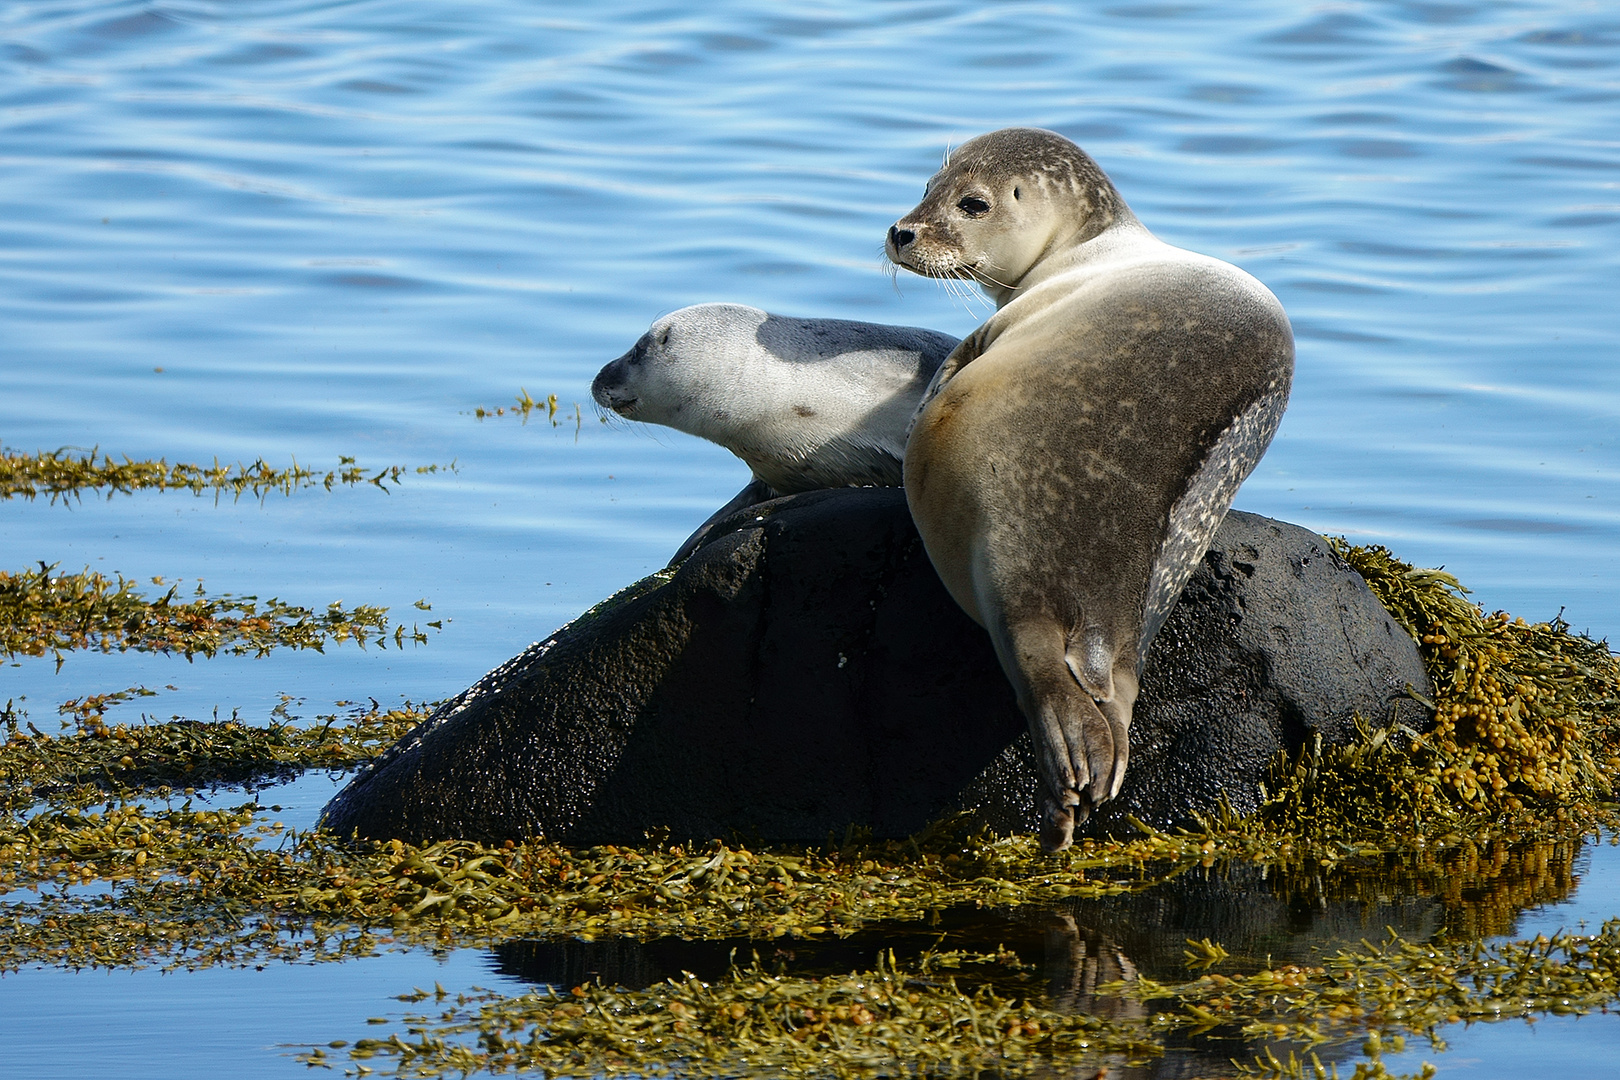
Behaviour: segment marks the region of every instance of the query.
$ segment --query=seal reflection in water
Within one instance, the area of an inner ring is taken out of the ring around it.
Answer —
[[[955,349],[931,380],[903,455],[906,496],[928,553],[952,597],[987,630],[1028,721],[1044,786],[1042,845],[1059,851],[1094,806],[1117,795],[1126,773],[1130,721],[1146,650],[1213,537],[1239,486],[1260,458],[1281,420],[1294,366],[1291,328],[1278,300],[1256,280],[1230,264],[1161,243],[1136,219],[1105,174],[1080,148],[1054,132],[1011,128],[971,139],[929,180],[922,202],[888,231],[887,252],[893,263],[926,276],[974,281],[994,299],[999,310]]]
[[[627,353],[603,367],[591,385],[596,404],[627,418],[666,426],[719,443],[747,463],[755,478],[691,537],[674,557],[677,563],[696,547],[710,525],[740,508],[774,497],[827,487],[900,485],[907,427],[932,376],[958,341],[930,330],[842,320],[789,318],[744,305],[710,303],[685,308],[658,319]]]

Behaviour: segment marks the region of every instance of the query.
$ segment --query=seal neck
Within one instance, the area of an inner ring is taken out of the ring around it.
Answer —
[[[995,302],[999,310],[1015,299],[1027,294],[1046,281],[1082,266],[1108,258],[1121,246],[1154,238],[1133,214],[1121,205],[1109,215],[1092,215],[1072,230],[1055,234],[1031,267],[1018,281],[1005,285],[985,285],[984,290]]]

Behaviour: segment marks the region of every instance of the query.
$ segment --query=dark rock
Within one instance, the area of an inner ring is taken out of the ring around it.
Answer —
[[[775,499],[718,521],[689,560],[620,592],[458,695],[337,794],[324,814],[330,829],[369,837],[505,839],[539,835],[570,843],[632,841],[655,829],[677,837],[820,841],[854,823],[882,836],[905,836],[951,808],[974,808],[1001,830],[1033,830],[1036,779],[1024,723],[983,631],[956,607],[933,572],[898,489],[845,489]],[[1416,645],[1321,538],[1295,526],[1234,511],[1151,648],[1132,725],[1132,759],[1123,791],[1085,826],[1084,833],[1128,831],[1127,814],[1162,828],[1180,824],[1226,800],[1239,813],[1254,809],[1266,767],[1278,750],[1296,751],[1317,732],[1331,745],[1353,737],[1355,716],[1423,727],[1428,713],[1405,689],[1429,690]]]

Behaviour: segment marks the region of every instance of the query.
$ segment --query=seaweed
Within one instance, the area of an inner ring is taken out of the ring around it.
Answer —
[[[1238,1072],[1269,1079],[1339,1076],[1319,1055],[1364,1040],[1354,1078],[1387,1080],[1381,1053],[1418,1034],[1442,1050],[1445,1025],[1609,1008],[1620,999],[1620,922],[1596,932],[1484,945],[1482,939],[1509,932],[1523,907],[1568,896],[1580,845],[1620,821],[1611,775],[1620,764],[1620,667],[1604,643],[1573,634],[1561,618],[1532,624],[1474,606],[1452,576],[1335,542],[1418,645],[1434,685],[1433,726],[1415,731],[1364,720],[1351,746],[1312,745],[1274,764],[1260,810],[1246,821],[1220,812],[1193,831],[1086,840],[1047,856],[1027,837],[996,837],[969,815],[953,815],[906,841],[875,841],[854,830],[823,845],[680,844],[662,840],[574,849],[539,838],[493,845],[454,838],[418,845],[288,829],[259,801],[213,807],[204,788],[285,778],[302,769],[345,770],[381,752],[426,716],[427,706],[345,706],[310,725],[291,715],[289,698],[261,725],[238,717],[109,723],[108,710],[158,693],[139,685],[62,702],[63,734],[45,735],[10,704],[0,715],[0,972],[27,966],[192,968],[348,960],[384,949],[464,947],[518,941],[682,938],[753,943],[792,957],[792,945],[937,924],[942,912],[1034,908],[1068,912],[1161,889],[1181,876],[1258,866],[1267,889],[1293,903],[1408,895],[1436,897],[1444,913],[1430,941],[1387,937],[1293,964],[1235,955],[1217,940],[1189,940],[1181,977],[1156,981],[1141,973],[1098,988],[1079,1012],[1032,988],[1017,953],[934,949],[847,972],[769,970],[758,956],[707,982],[688,975],[638,990],[592,983],[526,994],[433,995],[438,1013],[404,1017],[405,1032],[304,1050],[306,1064],[418,1077],[528,1069],[557,1073],[735,1075],[1011,1075],[1142,1061],[1158,1053],[1226,1046],[1252,1057]],[[311,610],[253,597],[144,595],[132,580],[40,570],[0,575],[0,641],[11,657],[86,648],[180,652],[189,658],[380,640],[389,625],[382,608]]]
[[[1002,962],[998,954],[930,953],[911,966],[879,953],[875,969],[815,978],[768,971],[755,959],[712,984],[688,975],[635,993],[585,983],[560,994],[550,990],[509,997],[489,992],[458,996],[439,1014],[407,1016],[409,1039],[398,1034],[334,1044],[352,1061],[392,1059],[391,1076],[422,1077],[532,1069],[588,1075],[683,1075],[702,1077],[771,1076],[980,1076],[985,1069],[1012,1076],[1119,1054],[1130,1062],[1158,1055],[1160,1048],[1144,1025],[1052,1010],[1030,1000],[1001,997],[988,985],[962,990],[950,970]],[[447,994],[439,987],[402,996],[400,1000],[446,1002]],[[327,1051],[315,1046],[299,1056],[309,1065],[325,1064]]]
[[[521,424],[526,425],[532,412],[543,410],[553,426],[557,426],[558,398],[555,393],[537,401],[529,395],[526,389],[521,388],[513,405],[486,408],[481,406],[474,409],[472,414],[480,421],[487,418],[502,417],[509,413],[520,418]]]
[[[876,968],[820,978],[766,972],[757,958],[711,983],[686,975],[637,992],[589,982],[559,993],[551,989],[514,996],[485,992],[460,996],[438,1015],[406,1015],[407,1035],[331,1042],[353,1061],[392,1059],[390,1075],[417,1078],[525,1068],[588,1074],[939,1076],[1017,1075],[1054,1066],[1074,1067],[1113,1054],[1133,1063],[1165,1052],[1167,1037],[1180,1031],[1264,1048],[1247,1075],[1278,1078],[1331,1075],[1314,1051],[1279,1060],[1271,1044],[1282,1040],[1305,1048],[1349,1043],[1366,1035],[1355,1078],[1389,1077],[1380,1057],[1385,1048],[1403,1051],[1408,1033],[1423,1036],[1443,1051],[1442,1025],[1588,1013],[1620,1000],[1620,919],[1591,934],[1564,934],[1493,945],[1444,946],[1406,941],[1396,935],[1337,951],[1315,965],[1268,966],[1246,976],[1207,972],[1182,985],[1164,985],[1140,976],[1101,986],[1098,992],[1146,1006],[1109,1016],[1057,1011],[1033,999],[1000,996],[987,982],[967,991],[941,969],[1001,966],[1002,953],[928,953],[913,967],[879,953]],[[1189,956],[1208,968],[1225,958],[1209,942],[1189,942]],[[326,1050],[314,1046],[299,1056],[310,1065],[328,1064]],[[430,996],[419,990],[400,999],[414,1003]],[[436,987],[436,1004],[449,996]]]
[[[1421,732],[1362,724],[1360,740],[1348,746],[1324,747],[1318,739],[1292,760],[1277,762],[1258,820],[1276,832],[1325,839],[1381,836],[1391,842],[1510,823],[1532,830],[1550,821],[1580,821],[1613,814],[1613,777],[1620,764],[1620,664],[1605,643],[1574,634],[1561,618],[1532,624],[1502,612],[1485,615],[1452,575],[1403,563],[1380,546],[1354,547],[1334,539],[1333,550],[1363,576],[1376,596],[1417,642],[1435,691],[1433,729]]]
[[[553,428],[563,424],[558,418],[559,400],[555,393],[539,400],[532,398],[525,389],[521,388],[513,404],[504,406],[476,407],[471,413],[478,421],[510,415],[518,417],[522,425],[526,426],[532,413],[543,412]],[[583,409],[577,401],[573,406],[573,417],[575,421],[576,441],[583,425]],[[610,418],[606,415],[599,415],[600,422],[606,424]]]
[[[330,492],[334,487],[368,484],[386,492],[389,484],[397,485],[410,468],[398,465],[384,467],[374,472],[360,467],[354,457],[340,456],[338,468],[323,472],[294,463],[286,469],[274,468],[261,458],[250,464],[222,465],[216,458],[212,465],[168,463],[167,459],[116,461],[97,447],[87,450],[65,447],[54,451],[29,454],[8,448],[0,449],[0,499],[48,497],[52,503],[82,497],[84,492],[105,490],[109,499],[116,493],[130,494],[138,490],[187,490],[199,495],[211,489],[218,498],[228,491],[238,500],[246,492],[262,500],[274,491],[290,496],[295,491],[319,486]],[[456,470],[456,464],[417,466],[416,475]]]
[[[72,718],[72,733],[53,736],[28,724],[31,732],[21,730],[22,718],[13,709],[0,714],[8,730],[0,752],[0,805],[22,810],[40,800],[78,793],[90,797],[114,793],[127,797],[142,790],[288,779],[307,768],[348,769],[378,754],[427,717],[426,708],[407,702],[386,710],[373,700],[368,707],[348,705],[348,713],[319,716],[320,726],[303,726],[288,710],[293,699],[284,697],[266,725],[245,724],[235,712],[227,719],[154,721],[144,716],[139,724],[107,724],[105,714],[110,705],[157,693],[142,686],[90,696],[63,703],[58,712]]]
[[[352,641],[363,648],[371,641],[384,649],[391,637],[396,647],[427,642],[427,634],[417,626],[390,625],[386,608],[361,604],[347,609],[335,601],[322,612],[274,599],[261,602],[257,596],[226,594],[210,597],[198,581],[189,599],[182,599],[177,582],[155,598],[143,593],[136,582],[115,573],[111,578],[89,568],[77,573],[55,573],[55,566],[40,563],[38,570],[0,571],[0,654],[7,657],[52,655],[60,668],[67,653],[81,649],[177,653],[191,660],[196,656],[267,654],[276,648],[323,650],[327,643]],[[443,625],[437,619],[425,625],[438,630]],[[427,611],[426,601],[418,601],[417,608]]]

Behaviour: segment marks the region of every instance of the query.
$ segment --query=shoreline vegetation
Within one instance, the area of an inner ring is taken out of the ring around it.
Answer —
[[[1195,1049],[1219,1074],[1267,1077],[1391,1077],[1381,1057],[1419,1036],[1441,1051],[1445,1024],[1594,1011],[1620,1003],[1620,921],[1586,932],[1497,943],[1525,907],[1569,896],[1576,854],[1620,825],[1613,778],[1620,769],[1620,667],[1605,643],[1571,633],[1567,624],[1484,614],[1453,576],[1404,564],[1385,549],[1332,543],[1418,643],[1436,690],[1432,730],[1383,729],[1371,717],[1355,746],[1311,746],[1274,764],[1261,809],[1245,821],[1217,811],[1196,831],[1087,841],[1048,857],[1028,837],[996,837],[965,816],[942,821],[907,841],[875,841],[854,830],[819,845],[641,843],[572,849],[538,839],[519,844],[365,842],[285,827],[258,801],[223,807],[220,797],[281,782],[306,769],[346,770],[378,754],[432,713],[429,704],[349,704],[307,721],[285,699],[267,720],[109,719],[109,712],[158,695],[144,685],[78,697],[57,707],[61,730],[51,735],[11,702],[0,713],[0,973],[30,967],[180,969],[347,960],[387,949],[485,947],[517,942],[706,941],[735,948],[721,978],[680,977],[633,989],[588,982],[525,994],[414,992],[401,1000],[432,1007],[391,1022],[400,1032],[302,1050],[307,1065],[421,1078],[542,1068],[552,1075],[1012,1075],[1086,1065],[1112,1066]],[[1093,987],[1087,1008],[1063,1007],[1018,951],[950,940],[952,913],[1042,911],[1083,917],[1087,905],[1153,897],[1183,882],[1246,875],[1276,898],[1377,904],[1392,894],[1432,898],[1441,916],[1421,940],[1389,931],[1301,962],[1280,962],[1206,939],[1191,941],[1170,975],[1125,966]],[[249,596],[145,595],[130,579],[39,570],[0,571],[0,652],[62,662],[77,649],[130,649],[204,656],[428,638],[372,607],[318,611]],[[334,472],[116,461],[96,452],[4,453],[0,500],[150,489],[265,495],[315,486],[400,483],[403,466],[370,475],[346,457]],[[874,937],[897,942],[825,971],[795,956]],[[557,407],[522,395],[514,413]]]

